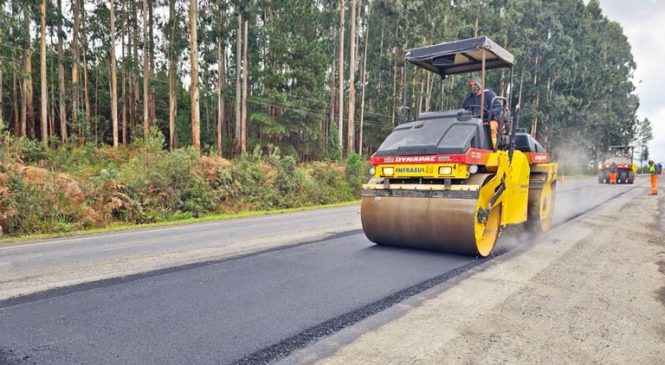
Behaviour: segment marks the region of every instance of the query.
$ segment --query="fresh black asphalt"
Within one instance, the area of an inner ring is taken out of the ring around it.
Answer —
[[[361,233],[357,235],[197,268],[184,270],[117,285],[111,285],[34,301],[0,309],[1,329],[0,342],[4,348],[11,349],[20,356],[25,354],[38,363],[124,363],[154,363],[167,364],[202,363],[224,363],[239,359],[317,324],[377,301],[393,293],[469,263],[473,258],[376,247],[367,241]]]

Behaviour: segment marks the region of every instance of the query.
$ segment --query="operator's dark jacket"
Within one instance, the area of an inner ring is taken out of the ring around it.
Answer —
[[[500,101],[496,100],[492,106],[491,104],[493,99],[497,96],[496,93],[489,89],[485,89],[484,94],[484,101],[486,112],[485,110],[483,119],[487,121],[494,119],[501,123],[502,123],[502,105]],[[472,111],[474,116],[480,116],[481,95],[469,95],[464,101],[463,105],[463,109]],[[490,115],[486,115],[488,110]]]

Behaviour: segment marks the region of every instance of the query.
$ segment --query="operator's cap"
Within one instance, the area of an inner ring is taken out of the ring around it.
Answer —
[[[474,84],[480,87],[482,86],[481,82],[481,78],[479,76],[475,76],[469,80],[467,85],[470,87]]]

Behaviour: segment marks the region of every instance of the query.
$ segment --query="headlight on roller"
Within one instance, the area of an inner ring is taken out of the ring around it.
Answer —
[[[439,168],[439,175],[451,175],[453,171],[453,168],[450,166],[442,166],[440,167]]]
[[[369,172],[369,173],[371,176],[375,175],[376,169],[374,166],[370,167]]]
[[[478,172],[478,166],[476,165],[473,165],[469,166],[468,170],[470,174],[474,174]]]
[[[394,173],[394,168],[392,167],[385,167],[382,169],[383,175],[392,176]]]

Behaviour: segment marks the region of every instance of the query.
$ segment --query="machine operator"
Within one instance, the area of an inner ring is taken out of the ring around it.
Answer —
[[[481,78],[476,76],[469,80],[468,84],[469,90],[469,94],[464,101],[463,108],[472,112],[474,116],[480,116],[480,109],[481,101],[484,92],[484,101],[483,122],[488,122],[491,130],[491,137],[494,148],[497,146],[497,137],[498,133],[501,129],[502,117],[502,105],[500,101],[493,99],[497,96],[495,92],[488,88],[483,91],[481,88]]]

